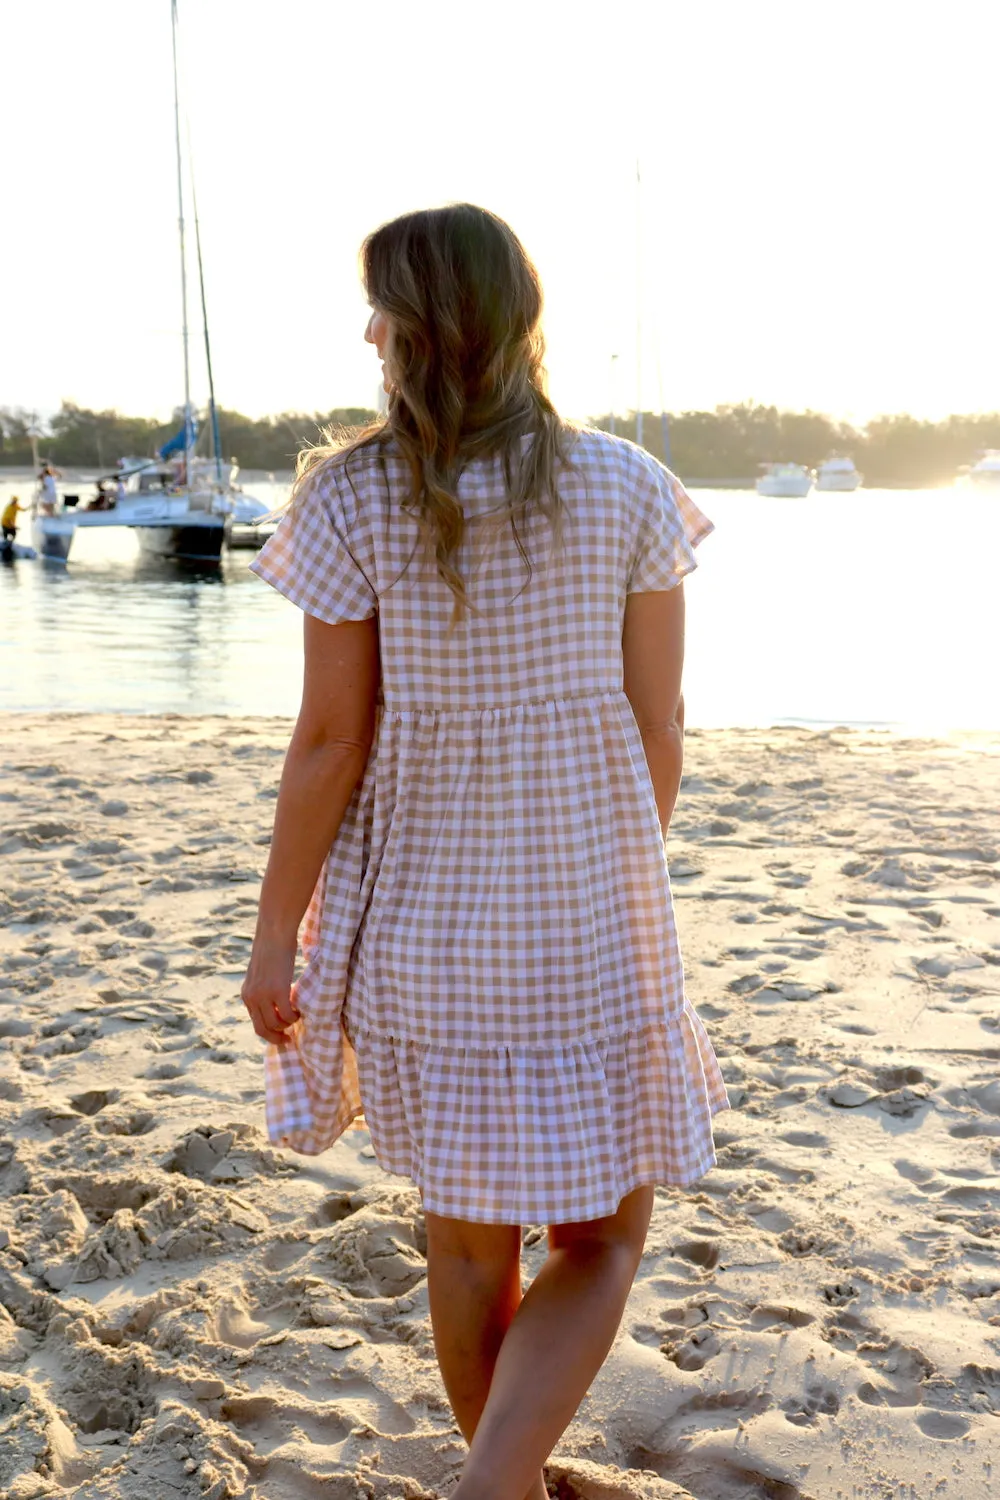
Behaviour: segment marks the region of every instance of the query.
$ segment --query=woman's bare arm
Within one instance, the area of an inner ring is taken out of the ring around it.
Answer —
[[[252,955],[242,994],[259,1037],[279,1043],[295,1018],[290,996],[299,925],[352,795],[364,773],[372,745],[379,674],[378,632],[376,619],[330,625],[306,615],[304,629],[305,661],[302,703],[283,768],[275,814],[273,836],[262,888]]]
[[[683,737],[684,709],[681,687],[684,653],[685,606],[682,583],[667,592],[631,594],[626,601],[623,635],[624,689],[632,707],[640,731],[656,799],[661,828],[666,835],[680,785],[683,763]]]

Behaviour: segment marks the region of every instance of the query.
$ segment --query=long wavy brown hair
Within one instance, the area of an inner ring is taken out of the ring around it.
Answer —
[[[350,457],[364,449],[395,446],[408,463],[411,489],[403,507],[417,518],[440,575],[454,594],[459,614],[468,603],[456,556],[465,532],[465,518],[457,491],[462,468],[472,459],[493,455],[502,459],[511,527],[530,576],[531,566],[521,535],[522,522],[531,508],[545,514],[558,534],[562,506],[556,483],[557,465],[567,461],[567,430],[546,394],[541,329],[542,293],[538,273],[513,230],[497,216],[475,205],[463,203],[404,215],[381,226],[366,238],[361,249],[362,280],[370,305],[388,318],[391,334],[388,368],[392,387],[385,418],[344,443],[331,440],[300,455],[297,489],[318,464],[337,457],[349,472]]]

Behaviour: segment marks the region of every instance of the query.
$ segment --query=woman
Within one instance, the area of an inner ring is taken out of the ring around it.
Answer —
[[[47,462],[42,465],[38,478],[39,500],[39,509],[44,514],[55,514],[58,503],[58,496],[56,484],[56,480],[62,473]]]
[[[662,845],[682,773],[683,578],[709,525],[668,471],[630,443],[563,424],[543,391],[539,278],[514,233],[495,216],[467,204],[407,215],[381,227],[363,245],[363,278],[373,312],[365,334],[382,359],[388,416],[346,448],[310,453],[290,510],[253,567],[306,612],[303,704],[285,763],[244,1001],[267,1049],[268,1121],[272,1140],[305,1153],[325,1150],[363,1108],[380,1165],[417,1182],[427,1216],[429,1306],[442,1377],[469,1449],[456,1498],[545,1496],[541,1468],[609,1351],[641,1255],[656,1183],[690,1184],[714,1163],[710,1116],[727,1103],[714,1053],[685,996]],[[526,1293],[520,1279],[521,1225],[548,1223],[550,1257]],[[293,987],[297,930],[307,905],[303,974]]]

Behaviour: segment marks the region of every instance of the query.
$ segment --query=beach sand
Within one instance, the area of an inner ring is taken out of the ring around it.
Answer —
[[[238,1000],[288,724],[283,720],[7,716],[0,794],[0,1494],[16,1500],[67,1492],[86,1500],[417,1496],[450,1489],[463,1454],[432,1356],[417,1193],[377,1170],[363,1127],[316,1161],[271,1149],[264,1135],[259,1048]],[[691,994],[716,1042],[735,1108],[716,1119],[719,1166],[691,1191],[659,1189],[648,1245],[616,1346],[548,1469],[561,1497],[720,1500],[987,1500],[1000,1472],[1000,736],[905,741],[886,734],[779,729],[692,733],[669,853]],[[525,1228],[525,1271],[538,1268],[544,1236]]]

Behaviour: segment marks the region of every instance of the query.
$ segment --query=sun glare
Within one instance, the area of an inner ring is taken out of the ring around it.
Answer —
[[[992,175],[992,64],[1000,34],[1000,9],[953,4],[945,21],[910,6],[846,3],[674,6],[574,7],[509,5],[503,23],[448,0],[424,10],[388,3],[374,43],[365,15],[296,0],[265,23],[230,0],[203,7],[182,2],[185,90],[192,131],[220,400],[251,413],[375,403],[378,373],[362,335],[366,314],[357,284],[356,246],[373,223],[411,206],[470,197],[509,217],[543,271],[552,392],[576,416],[632,407],[687,409],[749,398],[855,418],[893,409],[930,415],[1000,407],[992,356],[999,334],[985,188]],[[168,7],[99,0],[85,10],[60,4],[58,42],[48,34],[49,6],[20,7],[6,17],[11,56],[45,56],[44,109],[34,70],[10,70],[5,107],[28,145],[7,164],[21,229],[6,238],[10,281],[0,402],[53,409],[64,396],[86,405],[163,414],[179,401],[179,344]],[[415,91],[415,67],[437,81]]]

